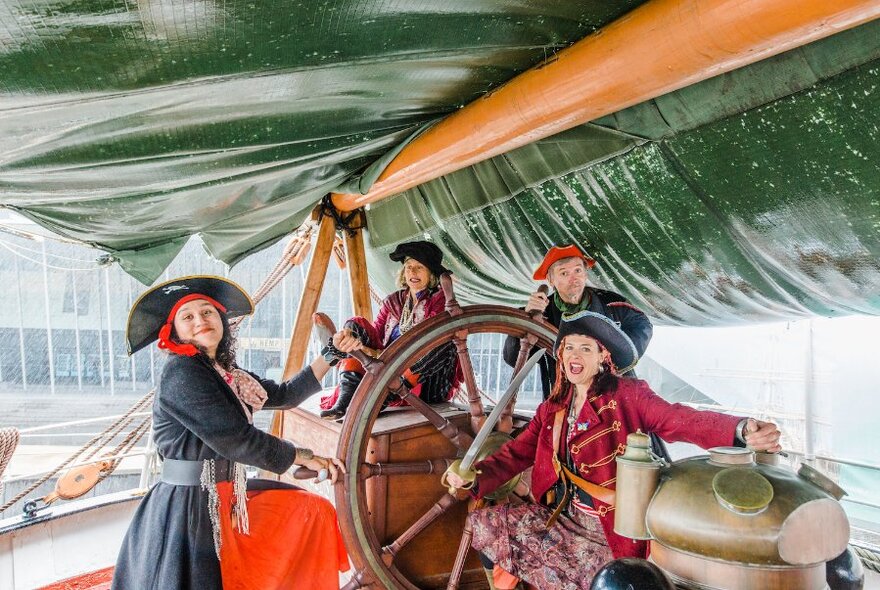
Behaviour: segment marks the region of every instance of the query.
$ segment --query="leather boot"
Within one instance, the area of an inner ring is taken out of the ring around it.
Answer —
[[[336,401],[332,407],[320,412],[320,417],[334,420],[344,416],[350,404],[356,390],[362,379],[362,374],[354,371],[345,370],[339,372],[339,395]]]

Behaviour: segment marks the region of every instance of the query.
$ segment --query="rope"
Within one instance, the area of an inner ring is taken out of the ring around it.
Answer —
[[[122,428],[131,423],[131,414],[137,412],[152,401],[155,390],[152,390],[137,402],[119,419],[86,443],[77,451],[52,470],[44,475],[13,498],[0,507],[0,514],[45,483],[78,459],[89,460],[118,434]],[[147,416],[124,440],[117,445],[117,450],[123,447],[127,449],[134,445],[147,431],[151,417]],[[121,459],[111,462],[112,468],[100,476],[100,481],[109,476],[116,467]]]
[[[20,439],[19,431],[15,428],[6,428],[0,429],[0,476],[1,478],[18,444]],[[2,494],[2,482],[0,482],[0,494]]]
[[[83,242],[51,234],[45,235],[33,232],[31,232],[18,228],[14,228],[4,223],[0,223],[0,231],[2,231],[15,236],[33,241],[37,241],[47,239],[61,243],[79,245]]]
[[[862,562],[865,568],[875,572],[880,573],[880,554],[858,545],[851,544],[850,546]]]
[[[375,289],[372,284],[368,284],[371,298],[377,305],[381,305],[383,298],[379,295]]]
[[[311,247],[311,239],[314,227],[311,223],[303,226],[302,232],[293,236],[285,248],[280,259],[251,297],[255,306],[268,295],[271,290],[280,283],[287,274],[296,266],[302,264]],[[243,321],[244,315],[230,320],[230,327],[235,328]]]
[[[38,260],[30,257],[16,250],[15,247],[9,245],[0,239],[0,247],[4,248],[9,251],[14,255],[40,266],[44,266],[49,269],[64,271],[85,272],[90,272],[96,269],[97,265],[86,268],[78,268],[62,267],[42,262],[42,260]]]
[[[346,214],[342,213],[334,207],[329,194],[322,199],[320,206],[320,219],[325,216],[330,217],[334,220],[336,230],[345,231],[351,236],[355,235],[356,231],[365,227],[365,219],[361,214],[360,210],[356,210]],[[357,219],[360,218],[360,223],[356,224]]]

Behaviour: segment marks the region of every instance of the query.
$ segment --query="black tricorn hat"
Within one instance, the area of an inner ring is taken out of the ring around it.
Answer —
[[[446,272],[451,272],[442,265],[443,253],[434,243],[426,241],[413,241],[399,244],[389,256],[392,261],[399,262],[403,262],[407,258],[412,258],[423,264],[437,277]]]
[[[577,313],[563,315],[558,330],[557,338],[554,347],[554,354],[558,359],[560,345],[565,337],[572,334],[587,336],[596,339],[609,351],[612,361],[620,374],[624,373],[634,367],[639,360],[637,350],[631,339],[625,334],[613,320],[601,314],[589,311],[582,311]]]
[[[205,275],[183,277],[156,285],[141,295],[131,308],[126,326],[126,339],[129,355],[133,354],[158,339],[160,330],[168,321],[169,314],[178,302],[185,297],[196,294],[209,297],[226,308],[226,317],[231,318],[251,314],[254,308],[253,302],[248,295],[241,287],[225,278]]]

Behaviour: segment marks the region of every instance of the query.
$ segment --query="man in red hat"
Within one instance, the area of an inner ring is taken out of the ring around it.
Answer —
[[[547,321],[558,328],[563,314],[571,314],[586,310],[602,314],[613,320],[632,341],[640,359],[651,340],[653,328],[647,316],[617,293],[587,286],[587,271],[594,266],[595,260],[586,255],[578,246],[571,244],[564,246],[554,246],[547,253],[532,277],[537,281],[546,280],[554,291],[548,295],[536,290],[531,294],[525,306],[527,312],[537,311],[543,313]],[[546,400],[551,390],[553,376],[556,372],[555,360],[546,354],[540,361],[542,380],[543,396]],[[509,335],[505,343],[503,354],[505,361],[514,367],[519,350],[519,339]]]

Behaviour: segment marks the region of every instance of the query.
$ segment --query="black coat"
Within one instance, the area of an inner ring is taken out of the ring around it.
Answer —
[[[653,329],[652,324],[645,314],[627,302],[624,297],[611,291],[586,287],[585,291],[592,294],[588,310],[601,314],[611,319],[629,336],[635,346],[640,359],[651,340]],[[556,360],[550,355],[544,355],[539,362],[544,400],[549,396],[556,373]],[[520,346],[520,340],[513,336],[507,336],[502,353],[505,361],[509,366],[515,366]],[[550,294],[550,301],[544,313],[548,322],[558,328],[561,322],[562,312],[556,305],[554,297]],[[632,376],[632,370],[628,376]]]
[[[293,444],[263,432],[250,423],[236,396],[218,373],[203,358],[173,355],[165,365],[153,406],[153,433],[158,452],[164,459],[194,460],[223,458],[282,474],[293,464],[296,450]],[[197,486],[181,486],[158,482],[147,494],[135,514],[120,550],[111,590],[218,590],[222,588],[219,563],[214,547],[206,493]],[[322,387],[308,367],[283,384],[257,378],[268,393],[266,408],[289,408],[297,405]]]

